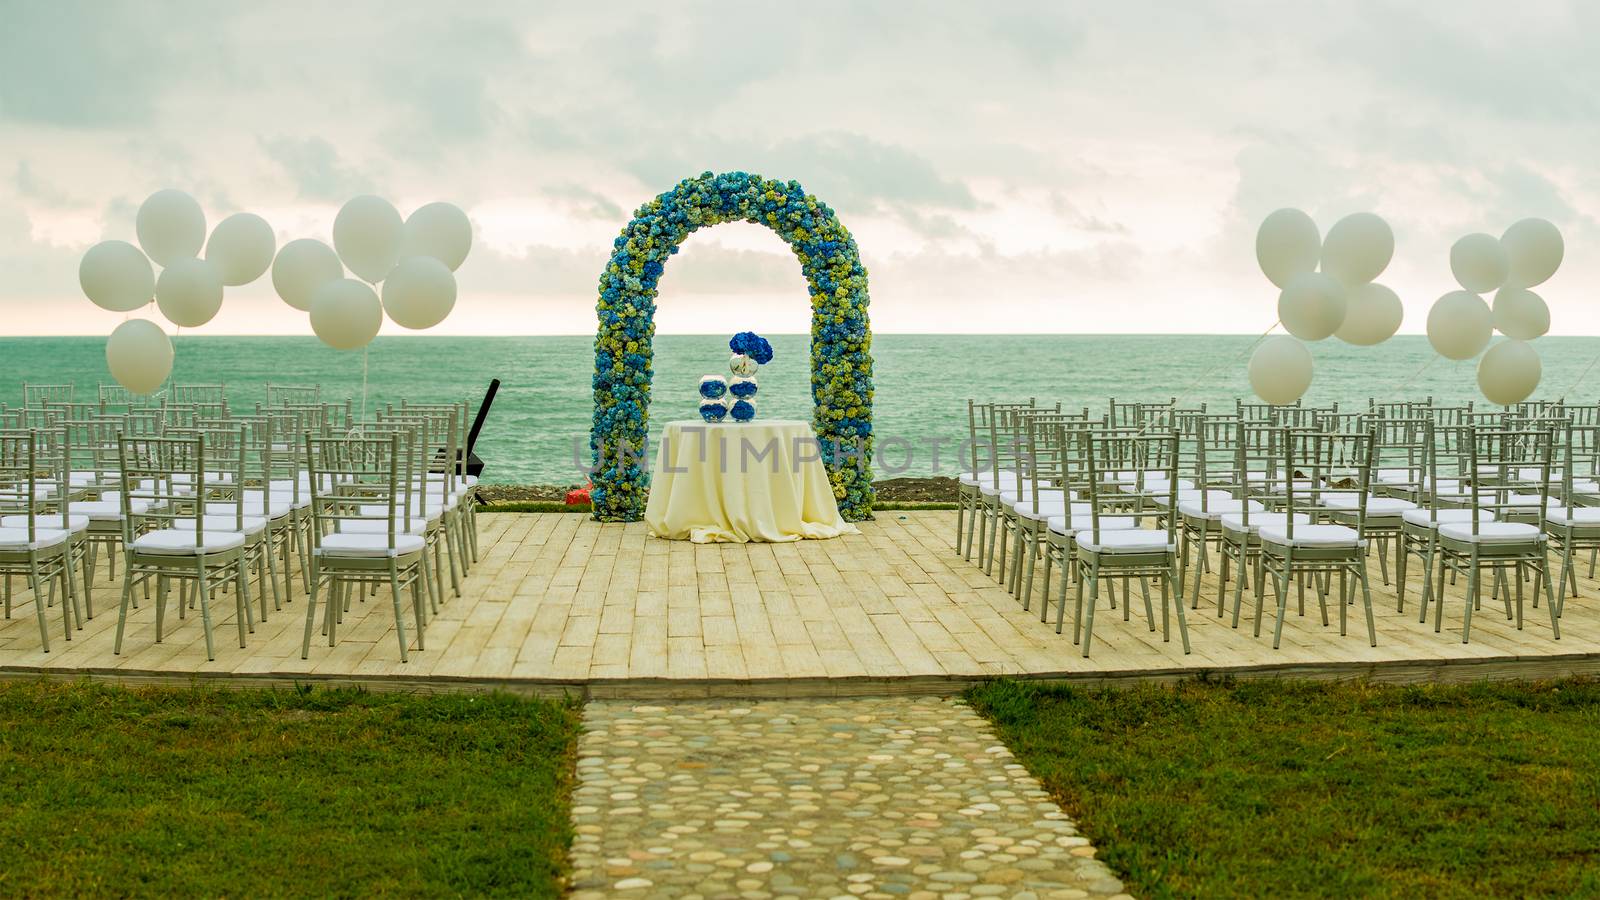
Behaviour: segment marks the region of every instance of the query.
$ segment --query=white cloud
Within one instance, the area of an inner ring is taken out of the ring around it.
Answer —
[[[194,192],[214,221],[239,208],[265,213],[281,237],[325,236],[339,203],[356,192],[379,191],[405,210],[435,199],[452,199],[473,214],[479,246],[463,270],[454,330],[539,333],[590,329],[594,286],[612,240],[639,204],[688,174],[738,168],[801,182],[836,209],[858,238],[872,278],[874,323],[881,330],[1257,331],[1270,320],[1273,296],[1251,257],[1254,224],[1279,205],[1303,206],[1323,225],[1362,208],[1385,214],[1398,234],[1397,261],[1384,278],[1408,303],[1407,331],[1419,330],[1428,303],[1449,288],[1448,244],[1466,231],[1497,231],[1523,215],[1547,215],[1566,231],[1569,262],[1546,290],[1558,334],[1600,329],[1600,314],[1581,294],[1600,274],[1585,252],[1600,236],[1600,181],[1591,162],[1600,140],[1600,58],[1591,51],[1600,11],[1576,0],[1523,0],[1513,14],[1486,0],[1433,8],[1382,0],[1312,8],[1258,0],[1099,5],[817,2],[800,11],[783,2],[616,5],[299,3],[260,4],[7,2],[0,47],[0,307],[12,332],[105,329],[76,288],[76,256],[101,237],[131,238],[133,211],[148,192],[171,185]],[[804,282],[778,240],[729,227],[694,237],[663,279],[661,330],[687,330],[737,297],[744,315],[804,327]],[[211,330],[306,331],[306,322],[259,284],[235,293]]]

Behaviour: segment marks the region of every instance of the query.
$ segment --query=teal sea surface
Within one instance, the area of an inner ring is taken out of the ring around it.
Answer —
[[[1108,397],[1130,402],[1173,399],[1231,409],[1235,398],[1250,396],[1245,366],[1254,335],[927,335],[879,334],[873,340],[876,383],[874,426],[878,441],[877,476],[952,474],[960,468],[958,444],[966,437],[966,399],[1037,398],[1071,407],[1103,407]],[[405,398],[419,402],[470,399],[475,409],[492,377],[503,383],[477,447],[487,482],[581,484],[588,459],[593,354],[591,337],[378,337],[366,355],[366,405],[372,411]],[[311,337],[179,337],[173,378],[177,383],[226,383],[234,409],[245,410],[264,398],[264,383],[322,384],[325,399],[353,398],[361,406],[364,354],[331,350]],[[1440,403],[1485,402],[1477,392],[1475,363],[1444,361],[1421,336],[1401,336],[1375,348],[1357,348],[1332,340],[1312,345],[1317,370],[1306,402],[1365,408],[1369,397],[1433,397]],[[95,399],[98,383],[109,383],[102,337],[0,338],[0,403],[21,404],[23,383],[75,383],[78,399]],[[651,433],[668,421],[696,418],[697,382],[703,374],[727,374],[726,336],[657,336]],[[761,418],[811,419],[809,341],[805,335],[769,335],[777,356],[759,372],[758,414]],[[1600,401],[1600,337],[1550,337],[1534,342],[1543,357],[1544,379],[1535,397],[1566,397],[1574,402]]]

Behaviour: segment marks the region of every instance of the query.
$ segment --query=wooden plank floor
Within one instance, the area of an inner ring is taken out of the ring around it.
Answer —
[[[1251,596],[1238,631],[1217,618],[1215,580],[1204,580],[1202,609],[1189,613],[1193,654],[1149,631],[1137,599],[1132,620],[1101,606],[1091,659],[951,549],[954,512],[886,512],[855,536],[791,544],[699,545],[650,539],[642,524],[601,525],[574,514],[485,514],[480,516],[482,560],[428,627],[425,648],[400,663],[387,596],[358,603],[342,627],[338,647],[316,638],[307,661],[299,657],[306,599],[299,590],[239,648],[230,596],[215,603],[217,660],[206,661],[198,615],[173,623],[163,644],[153,643],[153,603],[131,612],[122,656],[111,653],[120,583],[98,574],[94,618],[68,642],[61,641],[59,610],[51,610],[52,653],[41,653],[31,596],[20,594],[12,619],[0,623],[0,676],[109,677],[127,681],[214,680],[249,684],[321,681],[419,689],[493,687],[602,696],[778,696],[948,692],[973,679],[1000,675],[1102,681],[1163,679],[1224,672],[1243,676],[1366,677],[1406,681],[1549,676],[1600,671],[1600,583],[1580,578],[1580,597],[1567,601],[1560,640],[1553,640],[1546,610],[1527,607],[1524,630],[1516,630],[1495,600],[1475,616],[1471,644],[1459,641],[1462,587],[1452,587],[1443,634],[1415,620],[1416,566],[1403,615],[1371,564],[1379,644],[1369,648],[1358,606],[1352,608],[1349,636],[1322,625],[1313,595],[1303,618],[1291,606],[1280,651],[1270,647],[1271,610],[1259,640],[1250,631]]]

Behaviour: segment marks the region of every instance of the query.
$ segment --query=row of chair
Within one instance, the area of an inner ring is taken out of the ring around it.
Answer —
[[[43,649],[50,650],[45,610],[60,598],[66,639],[93,614],[92,587],[101,553],[113,579],[118,555],[125,563],[114,653],[121,653],[127,620],[141,599],[155,598],[155,640],[164,640],[169,589],[178,587],[177,615],[199,607],[208,659],[214,659],[211,604],[219,591],[233,591],[241,648],[260,617],[290,601],[295,569],[309,598],[302,655],[308,657],[319,597],[326,596],[322,628],[331,646],[352,600],[384,583],[392,592],[402,662],[410,657],[400,593],[411,590],[416,648],[423,648],[425,621],[444,599],[446,576],[456,596],[469,565],[477,559],[476,480],[466,472],[467,404],[402,404],[382,409],[369,422],[351,422],[349,403],[320,402],[320,388],[272,386],[265,403],[244,414],[229,409],[222,386],[174,386],[158,404],[101,405],[92,411],[26,386],[25,398],[40,405],[0,411],[0,572],[5,578],[6,616],[13,612],[13,576],[22,576],[33,595]],[[251,608],[252,580],[260,603]]]
[[[1068,583],[1077,585],[1073,635],[1087,657],[1101,584],[1123,584],[1123,617],[1129,617],[1128,588],[1137,581],[1154,631],[1148,581],[1160,582],[1164,639],[1174,613],[1186,653],[1190,651],[1184,607],[1201,607],[1201,573],[1217,574],[1217,615],[1226,615],[1231,581],[1232,625],[1238,627],[1246,587],[1255,599],[1254,631],[1260,635],[1269,581],[1277,611],[1272,646],[1278,647],[1292,587],[1303,615],[1308,584],[1318,595],[1324,625],[1335,581],[1341,635],[1347,632],[1347,611],[1359,587],[1369,643],[1377,645],[1366,560],[1376,548],[1382,581],[1389,583],[1392,557],[1398,608],[1404,611],[1408,562],[1422,565],[1421,621],[1433,608],[1435,632],[1442,629],[1446,580],[1467,579],[1460,639],[1470,641],[1472,613],[1481,607],[1482,573],[1520,629],[1525,585],[1531,579],[1536,609],[1543,594],[1555,638],[1566,594],[1577,595],[1574,554],[1589,551],[1591,576],[1600,533],[1600,406],[1533,404],[1496,412],[1435,405],[1432,401],[1372,402],[1362,411],[1239,403],[1225,413],[1167,403],[1111,404],[1099,415],[1031,401],[969,404],[968,468],[961,476],[955,545],[1032,608],[1036,569],[1043,567],[1042,622],[1049,612],[1053,572],[1062,572],[1054,594],[1056,631],[1063,631]],[[1560,553],[1560,597],[1548,561],[1550,550]]]

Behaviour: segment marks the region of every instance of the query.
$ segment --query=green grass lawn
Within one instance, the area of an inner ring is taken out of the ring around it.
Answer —
[[[1026,767],[1046,784],[1100,850],[1099,856],[1140,896],[1600,896],[1600,683],[1581,681],[1410,687],[1259,681],[1230,684],[1188,682],[1175,687],[1090,690],[1000,682],[974,688],[968,695]]]
[[[252,896],[556,894],[570,838],[568,802],[579,717],[577,705],[496,695],[416,695],[346,691],[223,691],[119,688],[86,684],[0,683],[0,896],[81,895]]]

